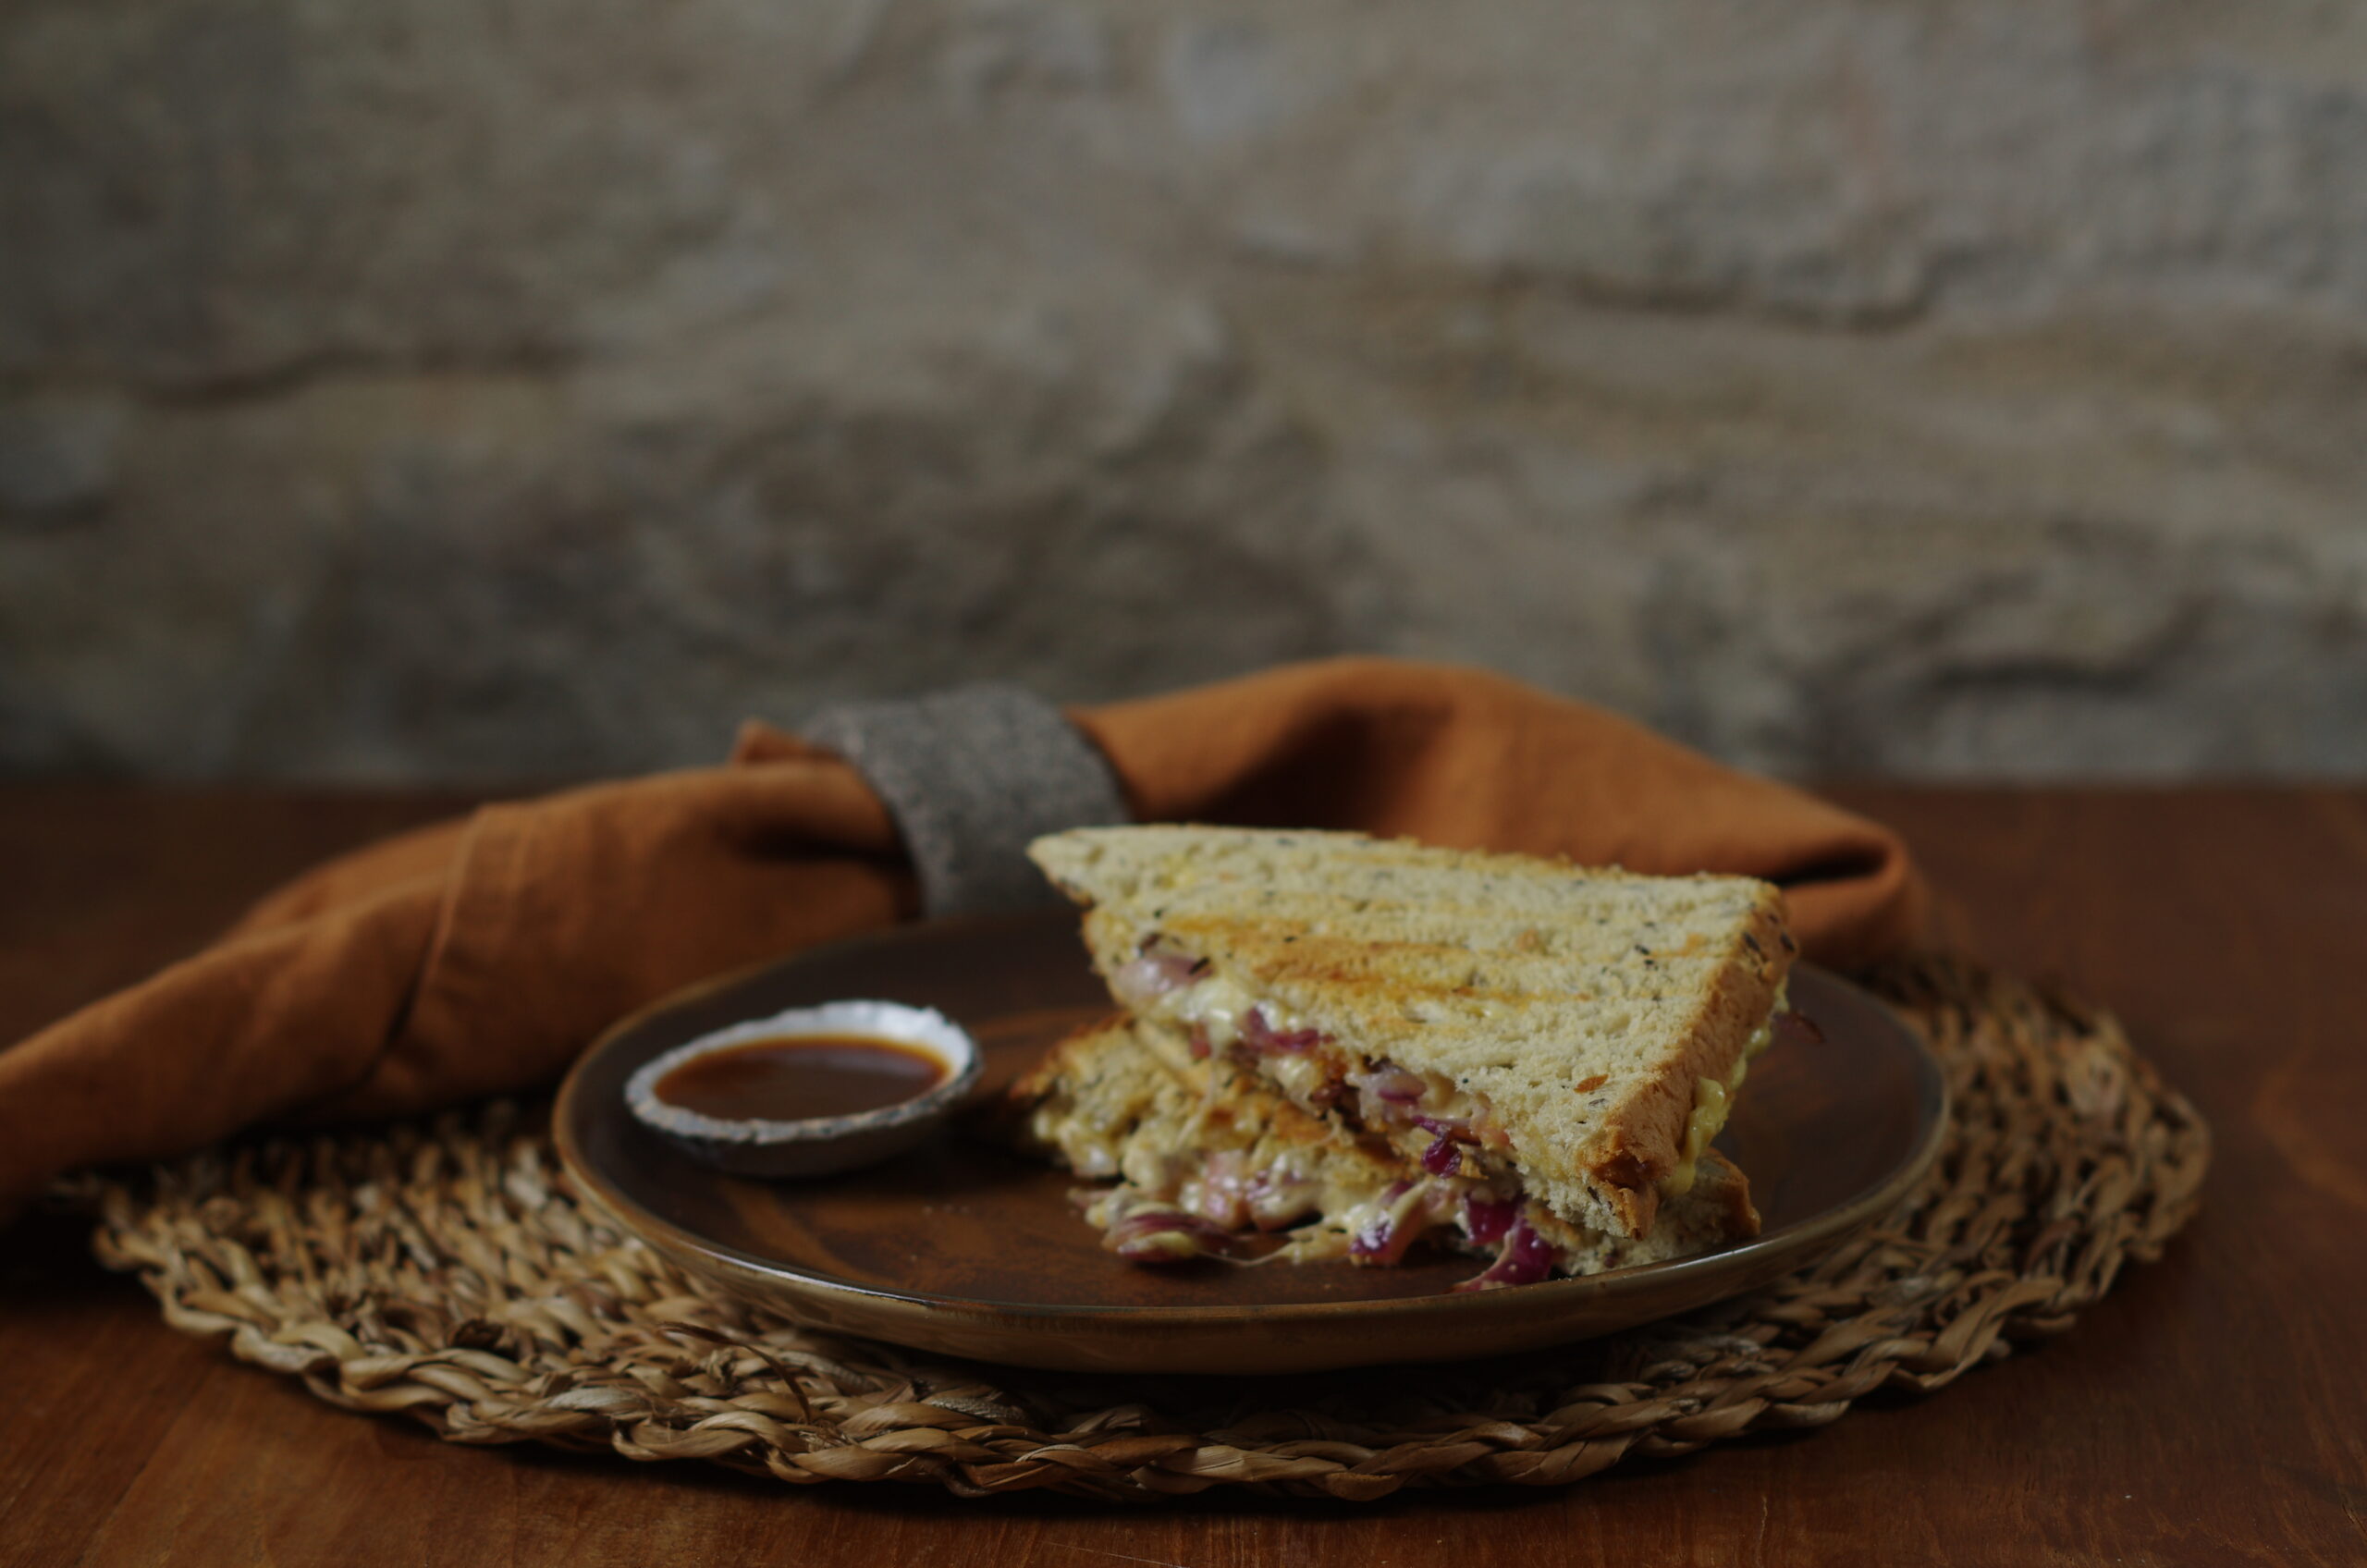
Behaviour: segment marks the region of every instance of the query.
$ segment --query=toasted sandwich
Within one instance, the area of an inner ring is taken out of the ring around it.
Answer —
[[[1116,1254],[1134,1262],[1166,1264],[1198,1257],[1395,1264],[1418,1245],[1444,1246],[1493,1260],[1466,1285],[1478,1289],[1674,1258],[1755,1232],[1759,1222],[1741,1173],[1713,1150],[1705,1154],[1690,1191],[1664,1206],[1650,1233],[1641,1240],[1576,1230],[1536,1203],[1505,1196],[1478,1177],[1430,1175],[1375,1140],[1345,1136],[1251,1077],[1227,1076],[1206,1061],[1175,1065],[1142,1039],[1142,1027],[1121,1016],[1064,1039],[1012,1093],[1024,1112],[1024,1137],[1085,1177],[1117,1179],[1083,1194],[1085,1215]]]
[[[1748,1202],[1723,1203],[1732,1170],[1708,1154],[1753,1056],[1771,1040],[1792,954],[1777,889],[1744,876],[1649,877],[1526,857],[1462,852],[1338,833],[1152,826],[1079,830],[1038,839],[1029,852],[1054,881],[1087,909],[1084,929],[1097,966],[1128,1015],[1133,1043],[1215,1101],[1262,1093],[1297,1111],[1331,1146],[1355,1147],[1388,1165],[1393,1182],[1418,1175],[1537,1219],[1517,1228],[1520,1247],[1563,1254],[1554,1269],[1577,1271],[1613,1242],[1656,1244],[1662,1213],[1714,1172],[1713,1213],[1748,1215]]]

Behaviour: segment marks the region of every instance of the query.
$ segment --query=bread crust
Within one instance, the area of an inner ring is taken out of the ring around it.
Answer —
[[[1661,1185],[1676,1169],[1701,1079],[1725,1081],[1741,1060],[1749,1038],[1772,1011],[1788,968],[1790,943],[1784,929],[1781,892],[1769,886],[1769,897],[1750,910],[1748,927],[1735,943],[1737,962],[1720,969],[1689,1030],[1689,1046],[1681,1060],[1602,1125],[1599,1146],[1573,1161],[1600,1187],[1603,1199],[1629,1235],[1649,1231],[1663,1201]],[[1772,962],[1749,957],[1755,950],[1781,961]]]

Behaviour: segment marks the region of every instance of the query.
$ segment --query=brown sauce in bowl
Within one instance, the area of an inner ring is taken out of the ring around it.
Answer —
[[[671,1106],[717,1119],[790,1121],[858,1114],[895,1105],[926,1093],[950,1076],[946,1063],[927,1050],[880,1035],[812,1035],[760,1038],[704,1053],[667,1072],[653,1086],[655,1096]]]

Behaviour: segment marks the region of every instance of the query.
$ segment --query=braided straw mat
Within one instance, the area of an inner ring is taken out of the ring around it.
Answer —
[[[1947,959],[1925,958],[1868,977],[1929,1037],[1951,1080],[1956,1125],[1923,1186],[1873,1231],[1770,1289],[1638,1331],[1513,1361],[1269,1379],[1102,1378],[938,1362],[881,1344],[829,1339],[717,1297],[613,1228],[571,1192],[538,1116],[502,1102],[421,1125],[234,1146],[123,1181],[82,1179],[80,1196],[98,1205],[97,1253],[110,1267],[138,1270],[176,1328],[227,1340],[233,1355],[300,1379],[321,1399],[353,1410],[410,1415],[458,1443],[534,1441],[646,1460],[703,1460],[785,1480],[930,1482],[966,1497],[1039,1488],[1110,1500],[1146,1499],[1229,1486],[1363,1502],[1411,1487],[1572,1484],[1632,1454],[1666,1457],[1762,1429],[1820,1427],[1878,1389],[1932,1391],[2023,1340],[2063,1331],[2131,1259],[2151,1260],[2194,1210],[2209,1155],[2207,1126],[2132,1050],[2116,1023],[2060,998]]]

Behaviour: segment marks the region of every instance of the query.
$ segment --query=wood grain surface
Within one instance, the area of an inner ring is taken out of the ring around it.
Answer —
[[[706,1471],[443,1444],[404,1423],[350,1415],[163,1327],[141,1289],[89,1263],[80,1226],[38,1218],[6,1232],[0,1282],[0,1564],[677,1563],[1167,1565],[1487,1563],[2363,1563],[2367,1550],[2367,790],[1951,790],[1858,788],[1830,792],[1903,828],[1943,891],[1941,934],[2023,974],[2057,976],[2119,1012],[2144,1050],[2212,1116],[2220,1146],[2203,1214],[2159,1265],[2137,1269],[2067,1336],[1968,1377],[1935,1398],[1872,1403],[1824,1430],[1721,1447],[1676,1463],[1624,1464],[1570,1491],[1409,1496],[1367,1509],[1221,1498],[1147,1513],[1023,1497],[974,1504],[914,1488],[782,1488]],[[453,810],[457,799],[14,788],[0,796],[0,1037],[13,1038],[190,949],[279,877],[339,847]]]

